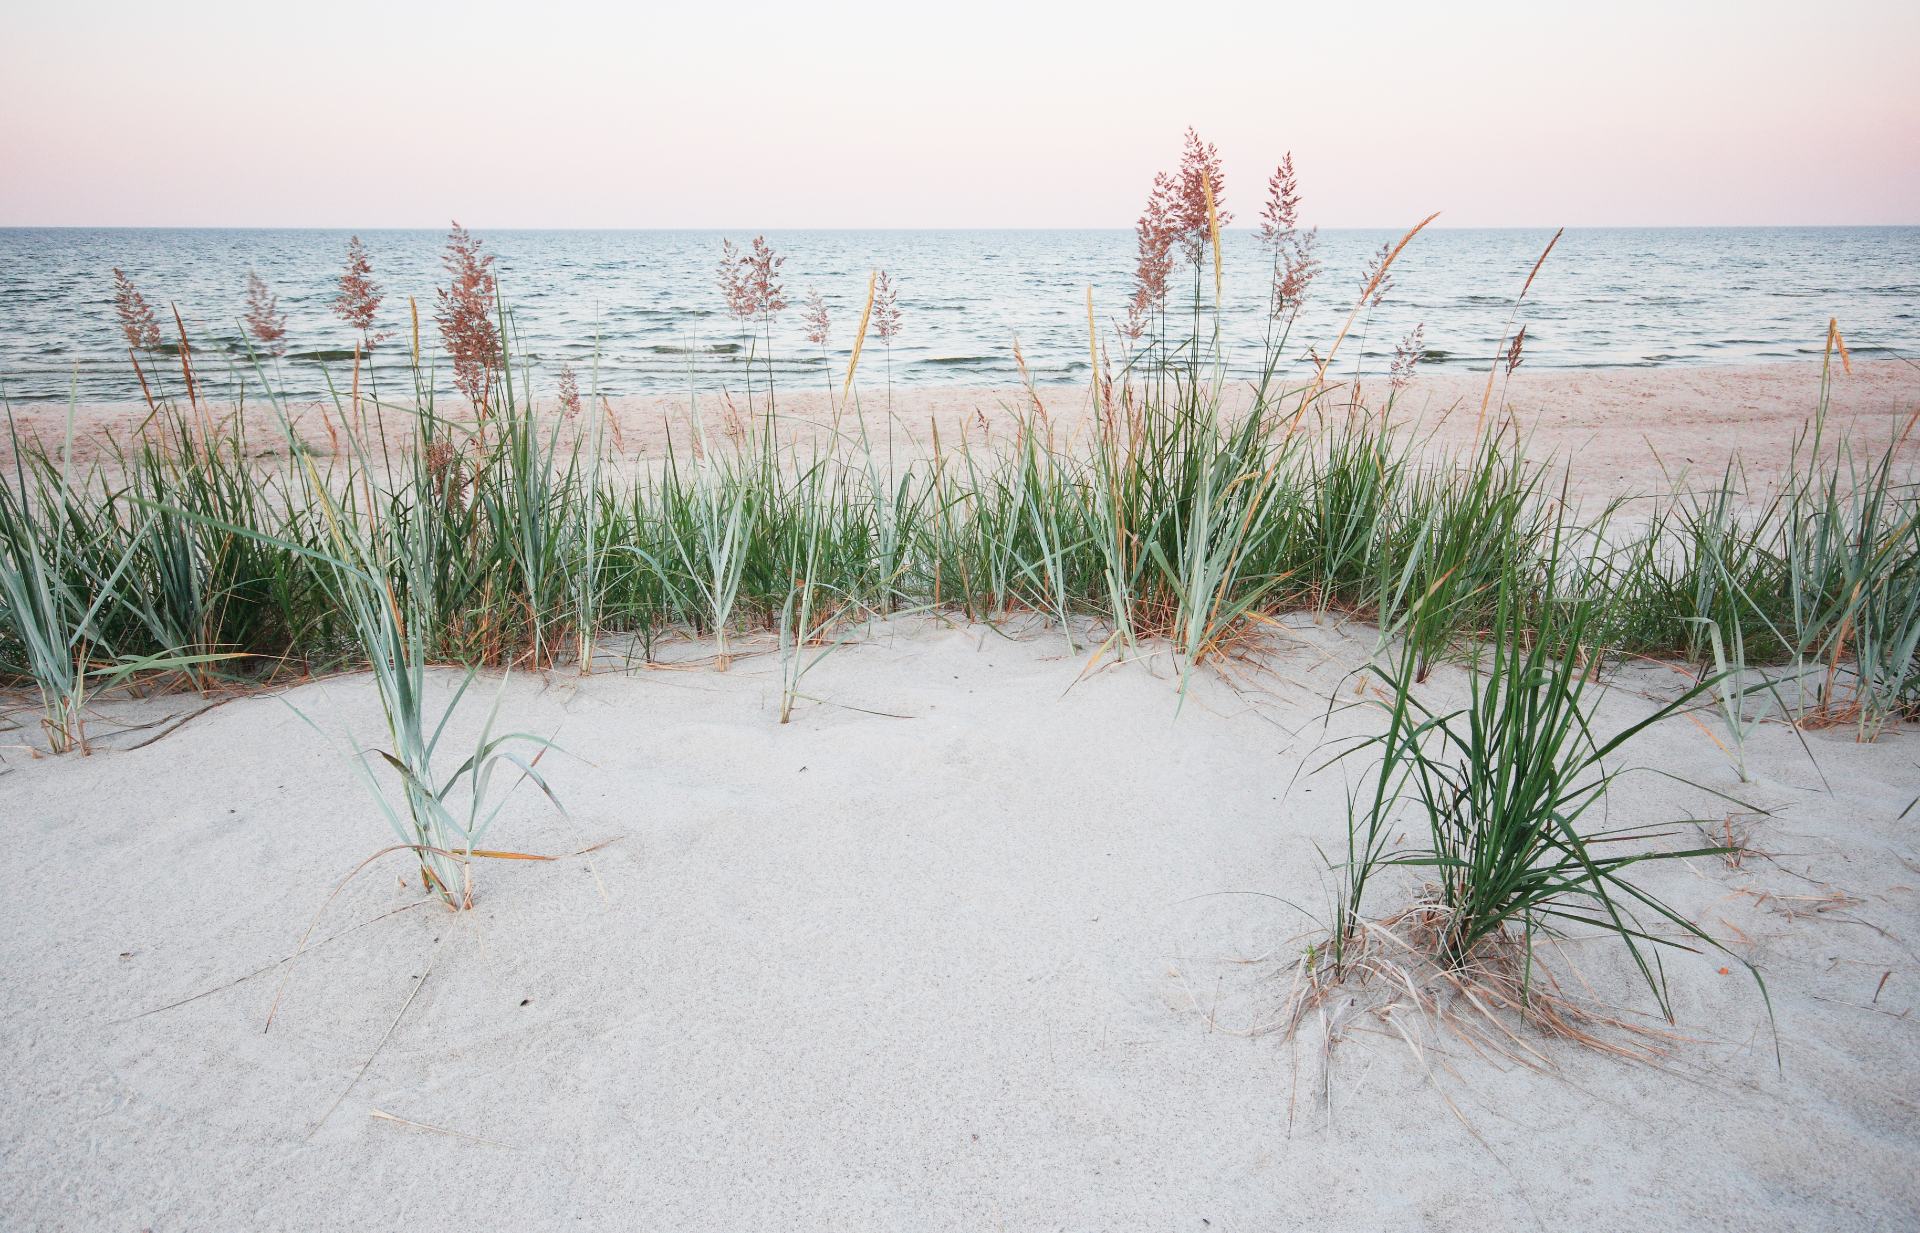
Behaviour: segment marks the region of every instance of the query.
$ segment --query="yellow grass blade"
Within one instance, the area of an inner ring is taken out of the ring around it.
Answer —
[[[843,402],[849,397],[863,346],[873,305],[878,271],[870,272],[868,292],[850,357],[842,395]]]
[[[1543,264],[1564,233],[1565,227],[1561,227],[1550,240],[1548,244],[1534,264],[1518,298],[1523,299]]]
[[[412,1120],[389,1113],[376,1107],[369,1107],[370,1117],[410,1128],[467,1140],[481,1144],[515,1150],[512,1145],[459,1131],[449,1129]]]
[[[1090,366],[1094,408],[1098,415],[1101,410],[1100,368],[1092,289],[1089,284],[1086,289],[1087,316],[1089,335]]]
[[[610,845],[614,840],[608,839],[570,853],[554,854],[542,854],[500,850],[473,849],[460,854],[478,858],[548,862],[568,859],[590,853]]]
[[[179,352],[184,380],[190,403],[197,406],[197,389],[192,368],[190,345],[183,321],[176,305],[170,305],[176,324],[179,340]]]
[[[1712,731],[1705,722],[1691,712],[1687,712],[1687,717],[1692,720],[1701,731],[1723,754],[1729,754],[1728,749]]]
[[[1202,180],[1213,252],[1216,314],[1220,308],[1222,300],[1222,276],[1223,272],[1220,240],[1221,236],[1218,213],[1210,173],[1203,172]]]
[[[1837,349],[1841,357],[1844,371],[1850,376],[1852,375],[1849,352],[1837,324],[1837,318],[1830,318],[1829,329],[1826,350],[1827,354],[1826,359],[1830,363],[1832,353]]]

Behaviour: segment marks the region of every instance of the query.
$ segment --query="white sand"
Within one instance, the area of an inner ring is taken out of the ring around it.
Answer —
[[[1540,1074],[1429,1035],[1423,1062],[1385,1024],[1347,1033],[1323,1068],[1319,1035],[1237,1035],[1275,1011],[1310,921],[1268,894],[1325,911],[1328,853],[1343,836],[1341,770],[1322,771],[1326,700],[1373,635],[1302,623],[1233,683],[1203,673],[1179,718],[1166,657],[1091,675],[1059,635],[902,623],[833,654],[806,682],[821,699],[779,727],[771,659],[743,656],[728,675],[701,669],[515,678],[505,696],[512,723],[557,736],[575,757],[549,765],[573,825],[524,792],[490,838],[499,847],[555,853],[617,836],[589,861],[484,864],[478,909],[457,919],[402,887],[404,858],[382,860],[333,901],[315,937],[339,934],[295,965],[270,1034],[261,1030],[290,952],[334,883],[390,837],[336,753],[278,698],[233,700],[144,749],[97,721],[92,758],[4,756],[0,809],[7,855],[0,904],[0,1226],[39,1229],[1740,1229],[1914,1228],[1920,1221],[1920,861],[1916,861],[1920,748],[1911,729],[1862,747],[1845,731],[1807,733],[1819,770],[1778,724],[1753,738],[1760,783],[1741,788],[1703,728],[1681,717],[1640,745],[1637,759],[1773,809],[1751,835],[1773,857],[1649,866],[1643,880],[1759,964],[1773,996],[1783,1067],[1753,982],[1721,955],[1668,959],[1683,1043],[1659,1071],[1520,1032],[1556,1069]],[[1613,794],[1613,823],[1724,816],[1733,807],[1654,776],[1631,776]],[[365,679],[345,676],[286,695],[325,728],[378,736],[378,709]],[[1565,950],[1607,1003],[1650,1006],[1610,948],[1577,941]],[[1627,669],[1603,706],[1602,724],[1623,723],[1678,678],[1667,668]],[[107,715],[144,722],[200,705],[177,698],[109,705]],[[1413,889],[1394,874],[1372,902],[1384,911]],[[1457,698],[1462,676],[1442,668],[1427,696]]]

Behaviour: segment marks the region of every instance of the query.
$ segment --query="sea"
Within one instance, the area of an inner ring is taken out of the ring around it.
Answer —
[[[771,337],[744,337],[715,277],[724,239],[746,246],[750,232],[476,230],[494,260],[519,371],[540,388],[571,365],[581,386],[615,396],[738,385],[750,360],[758,383],[770,358],[776,382],[824,386],[844,372],[871,272],[884,269],[898,286],[899,332],[887,343],[869,334],[861,360],[862,383],[989,385],[1085,382],[1089,368],[1087,292],[1110,357],[1120,354],[1115,332],[1131,294],[1136,245],[1130,230],[768,230],[789,307],[772,321]],[[1486,369],[1512,321],[1527,328],[1521,363],[1538,369],[1782,362],[1820,355],[1834,319],[1855,358],[1920,357],[1920,227],[1567,229],[1516,309],[1516,298],[1553,232],[1548,229],[1427,229],[1406,246],[1382,302],[1356,315],[1339,363],[1379,371],[1417,325],[1426,367]],[[9,403],[134,401],[142,395],[114,316],[112,270],[122,269],[166,320],[170,346],[177,310],[205,383],[257,389],[262,376],[289,397],[316,397],[351,380],[353,332],[330,312],[350,235],[346,230],[0,228],[0,391]],[[1286,366],[1327,348],[1353,309],[1371,260],[1398,232],[1344,228],[1319,233],[1320,276],[1287,334],[1276,337],[1268,316],[1271,261],[1252,231],[1230,230],[1223,241],[1219,352],[1230,373],[1251,376],[1272,356]],[[427,359],[439,351],[433,316],[446,233],[430,230],[359,231],[385,295],[379,328],[394,336],[373,358],[386,370],[405,364],[414,303]],[[275,291],[289,324],[284,354],[256,371],[241,328],[249,269]],[[1197,282],[1206,338],[1214,337],[1212,267],[1175,270],[1171,334],[1187,337]],[[824,349],[807,341],[800,305],[814,291],[828,304],[832,335]]]

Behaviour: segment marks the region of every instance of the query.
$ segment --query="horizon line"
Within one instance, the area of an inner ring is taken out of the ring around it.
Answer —
[[[983,225],[929,224],[909,225],[759,225],[569,225],[469,224],[469,231],[546,232],[632,232],[693,233],[814,232],[837,233],[880,232],[910,233],[915,232],[1133,232],[1134,225]],[[1424,231],[1550,231],[1561,228],[1570,231],[1741,230],[1850,230],[1920,228],[1920,220],[1908,222],[1796,222],[1453,224],[1432,224]],[[440,232],[445,225],[391,224],[165,223],[30,223],[0,222],[0,231],[221,231]],[[1407,228],[1400,224],[1318,224],[1298,230],[1402,232]],[[1232,234],[1257,232],[1254,226],[1227,226],[1221,231]]]

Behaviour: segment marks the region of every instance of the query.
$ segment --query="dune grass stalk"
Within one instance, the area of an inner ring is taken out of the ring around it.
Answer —
[[[1243,578],[1272,522],[1269,501],[1275,487],[1278,465],[1262,465],[1256,443],[1241,435],[1252,431],[1245,428],[1196,460],[1191,499],[1168,510],[1167,537],[1154,536],[1147,545],[1175,602],[1173,640],[1183,664],[1180,694],[1184,701],[1195,668],[1216,652],[1243,615],[1255,608],[1280,579],[1271,576],[1248,584]]]
[[[830,409],[837,412],[837,402],[834,395],[828,361],[828,348],[831,338],[831,319],[828,307],[824,299],[817,290],[810,290],[802,305],[804,335],[808,343],[819,349],[821,369],[824,379]]]
[[[777,626],[781,691],[778,714],[782,726],[790,722],[795,705],[805,696],[799,692],[807,674],[840,645],[844,638],[835,635],[835,627],[850,606],[844,598],[836,602],[823,591],[822,574],[831,552],[832,508],[823,493],[825,464],[816,464],[802,476],[798,489],[799,520],[788,540],[791,557],[791,586],[780,609]]]
[[[1131,521],[1135,505],[1134,483],[1140,471],[1132,454],[1134,443],[1130,425],[1110,418],[1097,421],[1087,511],[1090,543],[1097,555],[1101,596],[1107,607],[1107,617],[1113,627],[1112,640],[1130,649],[1138,647],[1141,633],[1135,611],[1142,575],[1150,563]]]
[[[1036,608],[1049,614],[1066,639],[1069,655],[1080,651],[1074,632],[1070,580],[1075,554],[1084,543],[1071,501],[1065,498],[1064,485],[1056,467],[1056,456],[1040,444],[1041,425],[1030,422],[1021,447],[1019,494],[1021,521],[1019,539],[1027,545],[1018,556],[1018,571],[1027,584],[1027,592]]]
[[[882,342],[884,362],[885,413],[887,417],[887,449],[889,470],[895,464],[894,445],[895,416],[893,398],[891,360],[891,345],[901,326],[903,316],[898,304],[899,283],[887,270],[881,269],[874,286],[871,317],[873,330]]]
[[[1713,696],[1728,741],[1724,747],[1741,784],[1751,782],[1746,756],[1747,744],[1760,719],[1748,710],[1747,660],[1743,629],[1736,620],[1727,632],[1712,618],[1698,617],[1692,619],[1701,623],[1706,630],[1712,655]]]
[[[584,422],[585,456],[578,479],[580,487],[577,501],[572,503],[577,512],[566,563],[570,585],[577,662],[584,673],[592,674],[594,666],[597,636],[604,623],[609,586],[606,562],[610,546],[606,532],[614,524],[611,515],[617,504],[617,497],[606,489],[604,470],[610,414],[604,417],[589,410]],[[596,338],[593,368],[586,405],[597,410],[601,405],[598,374],[599,346]]]
[[[667,481],[661,490],[667,502],[665,517],[675,556],[705,604],[701,614],[714,639],[715,667],[723,672],[731,666],[728,630],[739,595],[755,528],[755,494],[740,474],[715,461],[709,450],[707,457],[694,460],[690,475],[683,480],[676,454],[669,452]]]
[[[478,483],[496,542],[504,544],[517,571],[531,640],[527,655],[533,667],[551,662],[555,648],[552,627],[564,619],[570,589],[577,595],[566,573],[577,552],[578,506],[589,503],[575,473],[577,449],[563,471],[558,465],[560,418],[543,431],[529,408],[514,397],[508,381],[496,417],[500,442]]]

